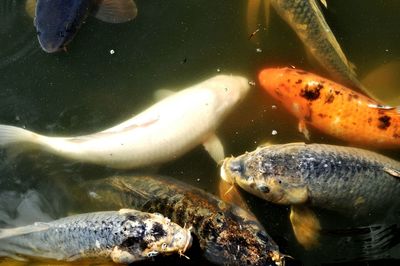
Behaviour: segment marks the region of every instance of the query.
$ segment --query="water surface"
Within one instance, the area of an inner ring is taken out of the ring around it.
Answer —
[[[327,75],[322,69],[309,61],[302,44],[288,26],[272,11],[268,30],[260,15],[259,43],[250,40],[246,27],[246,1],[215,0],[206,2],[198,0],[184,1],[137,1],[139,13],[135,21],[117,25],[108,24],[89,17],[65,53],[47,54],[41,50],[37,41],[31,18],[25,13],[23,1],[2,0],[0,7],[0,123],[21,126],[47,135],[77,135],[102,130],[127,119],[155,102],[153,95],[157,89],[179,90],[219,73],[244,75],[254,82],[261,68],[291,65]],[[328,2],[327,19],[347,56],[357,67],[357,71],[361,78],[382,64],[400,60],[400,2],[392,0],[384,1],[336,0]],[[42,152],[34,152],[9,159],[2,148],[0,152],[0,194],[13,193],[21,198],[28,191],[38,192],[46,203],[40,210],[55,219],[75,212],[70,205],[69,187],[84,180],[106,177],[118,171],[99,166],[87,165],[62,159]],[[218,132],[224,144],[227,155],[237,155],[253,149],[265,142],[283,143],[306,140],[297,130],[297,120],[280,106],[271,108],[277,103],[255,85],[246,101],[223,123]],[[267,203],[245,194],[254,211],[284,252],[310,266],[337,260],[339,253],[345,257],[346,245],[340,246],[341,237],[325,237],[317,250],[305,251],[296,243],[288,221],[288,208]],[[217,192],[218,168],[201,146],[173,162],[140,171],[169,175],[213,192]],[[351,226],[353,222],[323,211],[319,213],[323,227]],[[348,144],[311,130],[312,142],[344,145]],[[375,87],[375,91],[384,98],[400,98],[398,88],[383,91]],[[179,258],[167,259],[185,264],[204,264],[200,257],[192,253],[192,260],[188,261]],[[45,265],[40,261],[26,264],[8,259],[0,259],[0,265]],[[19,205],[16,199],[7,209],[12,218],[19,214],[11,208]],[[399,151],[379,151],[387,155],[400,160]],[[400,257],[399,251],[393,250],[390,257]],[[385,221],[385,217],[377,217],[377,221]],[[165,262],[162,258],[153,264]]]

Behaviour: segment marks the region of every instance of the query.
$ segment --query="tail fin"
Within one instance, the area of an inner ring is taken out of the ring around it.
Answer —
[[[32,225],[30,225],[19,227],[14,228],[0,229],[0,239],[3,239],[32,233],[47,230],[49,227],[49,225],[45,223],[41,222],[37,222]]]
[[[4,125],[0,125],[0,146],[4,146],[12,144],[20,143],[25,142],[29,143],[33,143],[37,142],[37,141],[40,136],[40,135],[24,129],[12,126]]]

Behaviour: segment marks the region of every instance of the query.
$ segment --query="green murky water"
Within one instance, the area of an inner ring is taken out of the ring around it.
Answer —
[[[246,13],[247,1],[218,0],[212,1],[150,1],[138,0],[139,15],[133,22],[117,25],[106,24],[90,17],[83,26],[66,53],[48,54],[42,52],[36,39],[31,18],[25,14],[23,1],[1,0],[0,7],[0,123],[19,126],[49,135],[75,135],[98,131],[125,120],[154,103],[153,93],[159,89],[181,89],[219,73],[243,75],[255,81],[259,71],[265,67],[294,65],[298,67],[323,73],[321,69],[309,63],[302,44],[288,26],[273,11],[268,30],[262,28],[263,20],[260,16],[261,29],[258,33],[259,43],[252,42],[246,29]],[[399,84],[377,86],[397,77],[400,55],[400,1],[328,0],[327,20],[348,57],[357,67],[357,71],[362,78],[383,64],[393,64],[381,73],[394,72],[390,77],[373,76],[374,90],[382,98],[399,104]],[[22,195],[28,191],[36,191],[49,203],[42,206],[41,211],[54,219],[74,212],[70,205],[69,190],[73,185],[87,179],[99,178],[115,174],[116,170],[73,162],[40,152],[24,154],[10,161],[2,148],[0,166],[0,190],[2,206],[14,216]],[[297,120],[282,108],[271,109],[276,102],[255,86],[246,101],[231,114],[218,131],[228,154],[238,155],[265,142],[282,143],[305,140],[297,130]],[[288,208],[269,204],[246,194],[254,211],[284,252],[309,265],[336,261],[338,248],[337,243],[345,240],[326,236],[317,250],[305,251],[295,242],[288,219]],[[179,159],[144,171],[172,176],[213,192],[217,192],[218,168],[201,146]],[[331,227],[338,224],[346,226],[350,223],[334,215],[320,212],[322,227]],[[312,130],[312,142],[347,145]],[[197,255],[190,261],[175,260],[185,264],[204,264]],[[35,220],[35,212],[21,218],[23,223]],[[399,151],[391,151],[384,154],[400,159]],[[13,261],[0,259],[0,265],[13,265]],[[400,251],[394,249],[389,256],[400,258]],[[163,258],[154,263],[163,263]],[[20,263],[14,265],[34,265]],[[272,135],[274,129],[278,134]]]

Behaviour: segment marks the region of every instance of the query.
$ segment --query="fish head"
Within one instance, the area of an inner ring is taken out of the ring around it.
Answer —
[[[123,235],[123,239],[122,243],[113,249],[111,256],[114,262],[126,264],[152,257],[160,255],[169,255],[175,253],[182,255],[192,245],[192,238],[190,228],[183,228],[162,215],[157,213],[146,213],[127,209],[123,209],[119,211],[124,211],[128,219],[120,226],[124,229],[119,233]],[[134,212],[134,215],[130,215],[130,212]]]
[[[143,255],[149,257],[161,254],[167,255],[171,254],[176,253],[183,255],[188,248],[190,248],[192,243],[191,228],[183,228],[177,224],[170,221],[170,219],[160,214],[154,213],[152,218],[151,227],[148,238],[154,240],[148,244],[147,248],[143,251]]]
[[[204,86],[207,90],[211,92],[215,101],[215,114],[220,116],[229,112],[237,104],[244,99],[248,92],[250,88],[249,81],[245,78],[240,76],[224,75],[218,75],[206,81],[205,82],[206,86]]]
[[[79,28],[88,15],[90,10],[92,1],[72,1],[56,0],[48,1],[38,0],[37,3],[34,24],[36,28],[38,40],[42,48],[45,52],[51,53],[63,50],[69,42],[73,39]]]
[[[310,104],[316,102],[320,102],[323,94],[324,85],[321,77],[298,69],[286,68],[270,68],[262,70],[259,74],[259,81],[264,90],[274,98],[280,102],[291,112],[298,118],[307,118],[310,114]]]
[[[226,159],[221,167],[221,178],[230,183],[235,183],[248,192],[261,198],[274,203],[287,205],[304,203],[307,199],[308,192],[303,181],[297,172],[295,157],[292,156],[284,150],[279,149],[280,145],[271,145],[266,147],[262,147],[252,152],[248,152],[235,158],[230,158]]]

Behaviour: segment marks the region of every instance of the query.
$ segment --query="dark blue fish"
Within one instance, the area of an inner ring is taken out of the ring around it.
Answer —
[[[91,12],[100,20],[111,23],[120,23],[129,21],[136,17],[137,13],[137,9],[133,0],[49,0],[37,0],[36,7],[34,24],[36,28],[39,42],[43,50],[49,53],[57,52],[64,49],[68,43],[72,41],[82,24]]]

